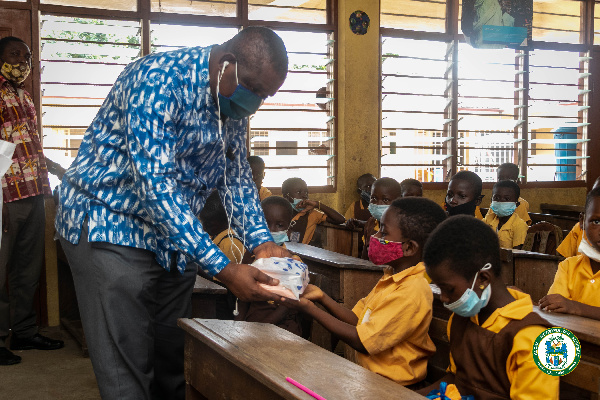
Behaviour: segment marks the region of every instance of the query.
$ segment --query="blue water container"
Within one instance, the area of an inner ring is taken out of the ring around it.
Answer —
[[[576,159],[559,159],[558,157],[563,157],[576,156],[577,143],[555,143],[555,155],[557,158],[556,162],[557,164],[555,178],[556,181],[568,181],[576,179],[576,166],[562,166],[559,164],[576,164]],[[577,139],[577,127],[561,127],[553,130],[554,135],[554,139]]]

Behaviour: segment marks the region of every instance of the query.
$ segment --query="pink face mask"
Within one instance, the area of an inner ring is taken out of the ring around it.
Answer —
[[[400,258],[403,256],[402,242],[396,242],[386,241],[371,235],[368,252],[368,256],[370,261],[377,265],[383,265]]]

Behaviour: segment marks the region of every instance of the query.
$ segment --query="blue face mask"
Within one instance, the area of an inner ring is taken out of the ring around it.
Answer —
[[[504,202],[492,201],[490,207],[495,214],[499,217],[504,217],[512,215],[516,209],[517,205],[513,202]]]
[[[370,203],[368,207],[368,209],[372,216],[379,221],[381,221],[382,216],[384,212],[388,209],[389,205],[378,205],[371,203]]]
[[[471,289],[469,287],[458,300],[450,304],[444,303],[444,306],[451,311],[463,317],[471,317],[477,315],[481,309],[488,305],[491,295],[491,285],[489,285],[484,289],[480,298],[473,290],[479,271],[475,276]],[[493,266],[488,262],[481,270],[488,270]]]
[[[251,115],[255,113],[263,103],[264,99],[246,88],[240,84],[239,84],[237,76],[237,63],[235,64],[236,72],[236,80],[237,86],[232,95],[228,97],[222,95],[218,92],[218,97],[220,112],[228,117],[237,120]],[[222,76],[221,74],[219,77],[219,83]]]
[[[273,240],[277,245],[281,245],[285,242],[289,242],[290,241],[286,231],[285,230],[283,231],[271,232],[272,238],[273,236]]]
[[[299,212],[303,210],[303,208],[299,208],[297,207],[299,203],[300,203],[305,199],[302,199],[294,198],[292,204],[295,211]]]

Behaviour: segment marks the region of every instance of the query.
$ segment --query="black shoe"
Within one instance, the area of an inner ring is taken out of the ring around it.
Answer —
[[[0,347],[0,365],[12,365],[17,364],[21,362],[21,357],[16,355],[6,348],[4,347]]]
[[[19,338],[15,336],[12,336],[10,342],[10,350],[27,350],[31,349],[46,350],[55,350],[64,347],[64,342],[61,340],[56,340],[43,336],[39,334],[35,334],[32,338]]]

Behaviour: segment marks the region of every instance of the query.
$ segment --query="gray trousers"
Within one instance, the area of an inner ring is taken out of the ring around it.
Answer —
[[[9,215],[9,227],[8,232],[3,232],[0,250],[0,347],[5,347],[5,340],[11,328],[13,335],[23,338],[28,338],[37,333],[36,313],[33,308],[34,298],[38,285],[43,263],[44,251],[45,219],[44,196],[39,195],[7,203]],[[10,296],[6,289],[7,278]]]
[[[146,250],[100,242],[87,242],[88,230],[85,222],[79,243],[75,246],[61,237],[60,241],[68,259],[73,276],[83,327],[100,393],[103,399],[185,399],[185,383],[183,375],[183,353],[184,333],[176,324],[178,318],[191,316],[191,296],[197,270],[190,266],[182,276],[174,266],[169,273],[155,261],[155,253]]]

